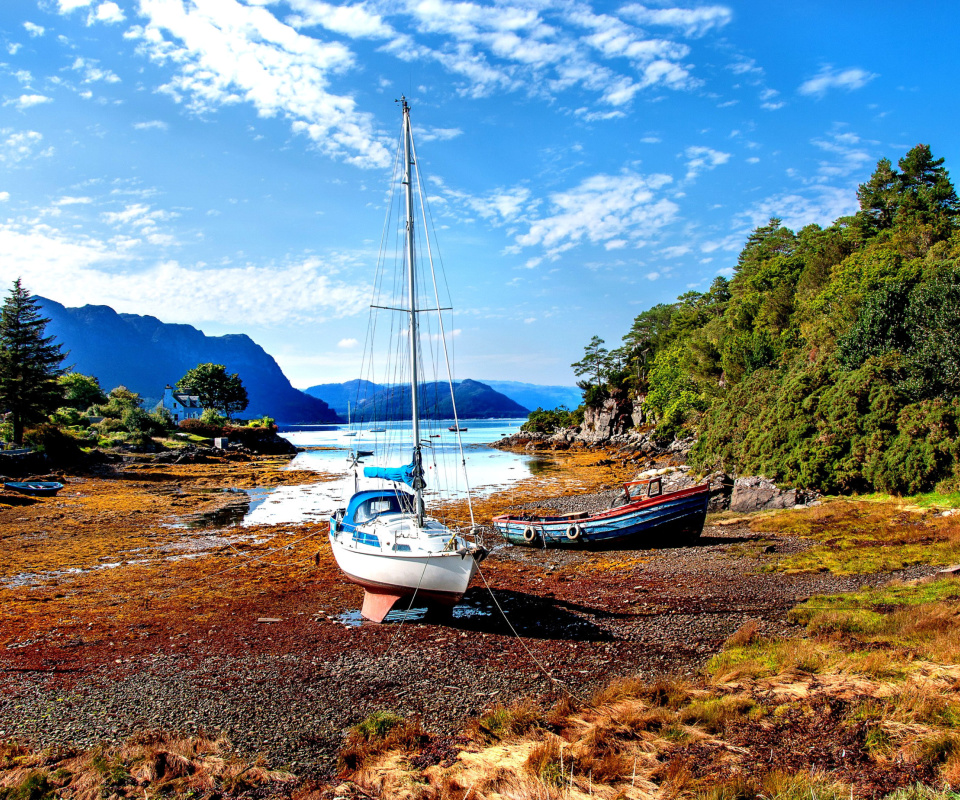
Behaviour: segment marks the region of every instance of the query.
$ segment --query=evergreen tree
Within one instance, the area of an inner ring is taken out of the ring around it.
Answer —
[[[892,167],[891,161],[887,158],[883,158],[878,161],[877,166],[869,181],[859,186],[857,193],[861,211],[857,216],[858,222],[868,235],[889,228],[893,225],[898,203],[899,175]]]
[[[43,336],[49,319],[40,317],[37,300],[24,288],[19,277],[15,282],[0,311],[0,409],[8,414],[13,427],[13,442],[22,445],[24,424],[43,420],[62,403],[63,391],[57,380],[64,371],[59,367],[65,357],[59,344],[54,344],[54,337]]]
[[[579,377],[584,375],[591,376],[593,385],[600,385],[609,371],[609,351],[603,346],[604,340],[594,334],[589,343],[584,349],[584,357],[581,361],[571,364],[575,374]]]

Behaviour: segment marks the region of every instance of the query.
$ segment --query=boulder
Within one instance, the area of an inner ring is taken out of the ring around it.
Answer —
[[[772,480],[759,476],[738,477],[734,484],[729,507],[731,511],[742,513],[764,510],[785,509],[807,504],[819,495],[794,488],[781,489]]]

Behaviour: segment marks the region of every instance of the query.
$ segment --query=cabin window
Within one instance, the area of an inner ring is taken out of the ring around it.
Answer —
[[[360,504],[355,514],[355,522],[360,523],[368,521],[381,515],[400,513],[404,510],[401,506],[400,498],[393,496],[370,499]],[[402,505],[410,505],[406,503]]]

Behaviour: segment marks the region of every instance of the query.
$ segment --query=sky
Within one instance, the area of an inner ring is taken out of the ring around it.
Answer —
[[[748,232],[776,215],[792,228],[829,223],[857,209],[856,190],[882,157],[895,161],[923,141],[955,172],[960,168],[958,2],[873,2],[727,3],[393,0],[333,4],[319,0],[2,0],[0,15],[0,281],[6,287],[19,276],[30,291],[72,307],[92,303],[196,326],[208,334],[246,333],[273,355],[296,387],[357,378],[400,118],[396,99],[406,95],[451,296],[457,377],[573,385],[572,364],[594,334],[615,348],[638,312],[731,274]]]

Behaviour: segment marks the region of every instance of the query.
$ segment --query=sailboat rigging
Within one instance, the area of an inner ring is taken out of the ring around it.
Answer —
[[[402,113],[401,146],[404,219],[401,261],[406,271],[399,283],[401,299],[388,305],[374,303],[371,307],[400,312],[406,317],[405,345],[397,355],[409,371],[408,389],[412,424],[408,445],[412,451],[409,462],[401,466],[363,467],[359,455],[351,457],[349,500],[331,516],[329,539],[338,565],[348,579],[364,588],[362,616],[379,623],[401,599],[415,599],[425,604],[450,607],[461,599],[479,564],[488,553],[472,526],[468,531],[457,530],[428,515],[423,494],[427,486],[423,447],[429,447],[421,432],[421,313],[437,311],[455,420],[461,450],[460,460],[465,466],[457,419],[439,299],[431,310],[419,306],[414,189],[416,185],[422,211],[424,204],[407,99],[400,99]],[[424,219],[424,237],[435,293],[437,292],[429,237]]]

